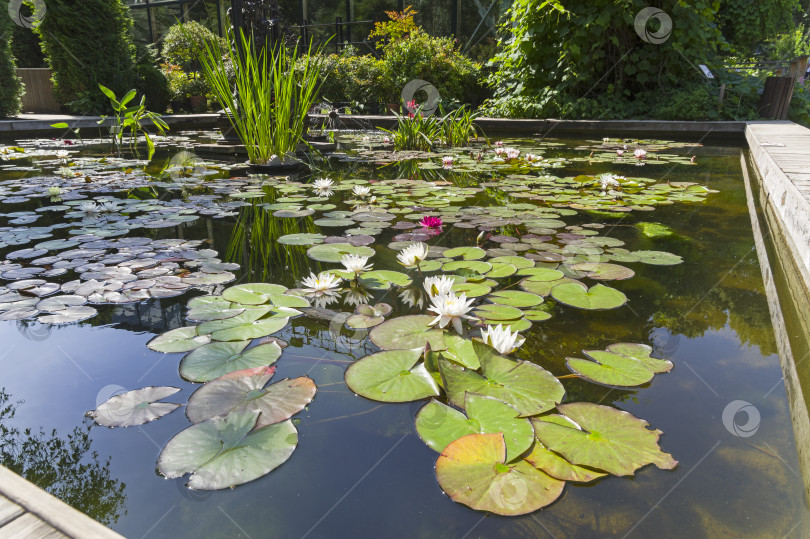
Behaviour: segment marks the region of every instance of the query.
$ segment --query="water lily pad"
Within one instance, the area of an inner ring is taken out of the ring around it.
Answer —
[[[551,477],[522,460],[506,465],[507,448],[502,433],[488,434],[470,434],[457,439],[446,447],[436,462],[436,475],[440,486],[453,500],[475,509],[501,515],[512,516],[530,513],[550,504],[562,494],[565,483]]]
[[[565,391],[561,383],[550,373],[536,364],[524,361],[514,361],[500,355],[487,345],[474,341],[475,350],[481,364],[483,376],[475,371],[456,365],[445,359],[439,359],[440,371],[448,397],[448,401],[455,406],[464,407],[464,396],[466,392],[495,397],[515,407],[523,418],[539,414],[551,409],[562,400]]]
[[[649,238],[658,238],[671,236],[674,232],[671,228],[660,223],[648,222],[638,222],[635,226],[641,231],[643,235]]]
[[[245,307],[234,307],[238,305],[224,299],[220,296],[201,296],[190,301],[188,305],[190,309],[187,314],[187,319],[198,322],[202,322],[230,318],[244,312]]]
[[[467,246],[463,247],[460,247],[448,249],[442,255],[448,258],[455,258],[460,257],[464,260],[480,260],[486,256],[486,250],[473,246]]]
[[[429,324],[435,317],[427,315],[411,315],[391,319],[376,327],[369,334],[370,340],[379,347],[385,350],[391,350],[424,348],[428,342],[432,350],[441,350],[445,348],[442,330],[432,328]]]
[[[674,367],[671,361],[649,357],[652,352],[652,348],[646,345],[634,343],[616,343],[608,346],[607,350],[615,354],[621,354],[635,359],[641,362],[651,371],[656,374],[668,372]]]
[[[489,320],[496,321],[516,320],[523,317],[523,311],[515,307],[501,304],[483,304],[476,308],[473,312],[474,315],[484,320],[489,321]]]
[[[348,388],[360,395],[370,399],[385,402],[407,402],[439,395],[439,388],[423,363],[417,364],[422,356],[422,349],[414,350],[393,350],[381,352],[367,356],[351,364],[345,372],[345,380]]]
[[[433,399],[418,411],[415,422],[417,432],[422,440],[430,447],[440,453],[452,442],[464,435],[475,433],[503,433],[507,449],[506,461],[512,461],[528,450],[534,441],[534,432],[531,422],[526,418],[519,418],[517,410],[500,400],[468,393],[465,398],[465,409],[467,416],[453,408]]]
[[[211,339],[217,341],[237,341],[263,337],[277,332],[284,328],[289,321],[289,317],[273,317],[261,319],[262,317],[271,312],[271,308],[261,307],[247,309],[242,313],[226,319],[206,322],[198,326],[197,330],[200,335],[210,334]]]
[[[581,402],[557,406],[559,412],[574,422],[579,428],[565,426],[539,418],[533,421],[537,438],[549,449],[560,454],[573,464],[605,471],[618,476],[632,475],[639,468],[648,464],[653,464],[662,469],[673,469],[677,464],[670,454],[662,452],[658,444],[661,431],[647,429],[648,423],[628,413],[611,407],[589,403]]]
[[[223,291],[222,298],[228,301],[242,304],[243,305],[260,305],[269,301],[270,296],[284,293],[288,289],[281,285],[265,283],[250,283],[252,284],[236,285],[228,288]]]
[[[235,371],[272,365],[280,356],[283,350],[275,343],[260,344],[245,351],[246,347],[250,344],[249,340],[228,342],[213,342],[202,346],[192,351],[183,358],[180,363],[180,374],[184,379],[195,382],[206,382]]]
[[[316,261],[332,263],[339,263],[345,255],[349,254],[366,257],[372,257],[375,253],[374,249],[366,246],[354,246],[348,243],[330,243],[326,244],[316,245],[307,250],[307,255]]]
[[[288,419],[302,410],[312,401],[317,390],[313,381],[306,376],[293,379],[285,379],[264,387],[274,373],[275,368],[265,367],[258,367],[230,373],[205,384],[191,395],[186,410],[186,415],[192,423],[199,423],[215,417],[240,411],[259,412],[256,428],[281,422]]]
[[[325,237],[323,234],[313,233],[299,233],[295,234],[290,234],[279,237],[277,242],[284,245],[310,246],[322,243]]]
[[[632,253],[637,257],[639,261],[646,264],[664,266],[681,264],[683,261],[682,257],[671,253],[659,251],[636,251]]]
[[[641,385],[649,382],[655,375],[642,362],[630,357],[605,351],[591,350],[582,352],[593,361],[570,357],[566,358],[567,365],[573,372],[591,381],[609,386],[630,387]]]
[[[534,467],[543,471],[550,476],[563,481],[581,482],[586,483],[607,476],[605,473],[580,466],[573,465],[556,453],[549,450],[538,441],[536,441],[531,453],[524,459]]]
[[[470,270],[473,272],[483,275],[492,269],[492,265],[488,262],[477,260],[462,260],[458,261],[448,262],[442,266],[442,270],[448,273],[463,269],[464,270]]]
[[[615,264],[600,262],[596,263],[588,262],[573,264],[570,268],[575,271],[582,273],[582,276],[596,280],[625,280],[633,277],[636,273],[629,268]]]
[[[97,424],[108,427],[126,427],[140,425],[153,421],[175,410],[180,404],[157,402],[178,392],[179,388],[166,386],[156,387],[152,386],[116,395],[100,405],[96,410],[87,413]]]
[[[627,297],[621,292],[615,289],[599,284],[587,289],[585,286],[578,283],[565,283],[553,287],[551,291],[552,297],[559,302],[577,308],[589,310],[606,310],[620,307],[627,302]]]
[[[41,316],[38,319],[39,323],[57,325],[73,323],[86,320],[95,317],[98,313],[97,309],[84,305],[86,306],[73,306],[67,307],[55,313]]]
[[[387,290],[393,285],[401,287],[407,287],[414,281],[407,274],[395,271],[383,270],[375,270],[364,273],[359,277],[359,281],[362,286],[374,290]]]
[[[210,342],[211,338],[207,335],[197,335],[197,326],[189,326],[174,329],[157,336],[150,340],[146,346],[152,350],[159,352],[169,353],[178,352],[188,352]]]
[[[511,290],[503,290],[491,293],[487,298],[490,301],[497,304],[521,308],[533,307],[540,304],[544,301],[543,297],[527,292]]]
[[[289,459],[298,444],[297,431],[290,420],[254,429],[260,412],[240,411],[193,425],[173,437],[162,450],[158,459],[158,470],[166,477],[171,479],[191,474],[188,484],[190,488],[202,490],[214,490],[228,488],[254,480],[265,475]]]
[[[445,358],[469,369],[476,369],[480,368],[480,361],[473,345],[473,341],[454,334],[449,333],[444,335],[444,341],[447,349],[441,351],[441,355]]]

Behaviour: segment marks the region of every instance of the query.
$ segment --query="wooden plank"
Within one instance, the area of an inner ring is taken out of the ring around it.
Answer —
[[[25,512],[22,507],[2,496],[0,496],[0,527],[23,514]]]
[[[47,523],[41,520],[31,513],[27,513],[22,516],[12,521],[7,525],[0,528],[0,538],[5,539],[70,539],[66,535],[53,528]]]
[[[66,536],[84,539],[123,539],[120,535],[77,510],[7,469],[0,465],[0,494],[24,508],[35,517],[43,521]],[[9,526],[22,519],[29,516],[26,514],[12,521]],[[0,538],[5,536],[0,532]]]
[[[45,113],[54,113],[59,112],[60,107],[53,94],[53,87],[51,79],[52,70],[45,68],[18,68],[15,73],[20,76],[25,87],[25,92],[22,98],[23,112]]]

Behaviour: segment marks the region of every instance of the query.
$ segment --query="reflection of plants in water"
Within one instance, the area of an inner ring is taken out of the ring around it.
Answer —
[[[11,396],[0,387],[0,464],[36,484],[53,495],[105,525],[113,524],[124,514],[125,494],[125,484],[111,477],[110,460],[102,461],[96,451],[91,451],[90,426],[75,427],[67,436],[59,436],[55,429],[48,433],[41,429],[37,433],[29,428],[22,430],[5,424],[13,420],[18,406],[21,402],[11,402]]]
[[[311,217],[295,218],[277,218],[261,204],[273,202],[268,196],[241,209],[227,248],[225,260],[242,264],[244,275],[248,280],[264,282],[293,279],[298,280],[309,271],[305,248],[279,244],[278,238],[285,235],[299,233],[319,233],[318,228]]]

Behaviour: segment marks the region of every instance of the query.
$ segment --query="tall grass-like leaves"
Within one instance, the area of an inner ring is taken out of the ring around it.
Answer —
[[[293,75],[293,68],[298,61],[299,54],[297,46],[289,50],[282,44],[277,44],[273,49],[258,47],[251,36],[247,36],[240,29],[239,38],[242,49],[230,55],[236,72],[234,87],[229,83],[225,60],[217,44],[208,42],[194,51],[202,68],[202,72],[218,100],[229,111],[228,119],[245,147],[252,164],[267,164],[277,158],[283,163],[292,160],[298,144],[303,141],[307,113],[314,104],[321,84],[319,80],[323,62],[320,47],[313,53],[311,41],[304,60]]]
[[[395,150],[408,150],[431,151],[434,143],[441,138],[442,132],[441,121],[434,117],[425,117],[418,112],[412,117],[396,114],[397,120],[397,128],[394,132],[383,128],[379,128],[391,134]]]
[[[395,150],[406,150],[431,151],[434,145],[438,143],[448,147],[468,145],[470,139],[479,137],[479,129],[474,122],[479,115],[468,110],[464,106],[450,112],[441,117],[424,117],[418,108],[414,113],[407,115],[397,115],[397,127],[395,131],[378,128],[391,134]]]

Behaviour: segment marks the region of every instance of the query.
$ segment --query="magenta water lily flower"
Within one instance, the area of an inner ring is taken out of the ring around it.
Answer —
[[[440,217],[429,216],[425,216],[419,221],[419,225],[426,228],[436,229],[441,228],[443,223]]]

